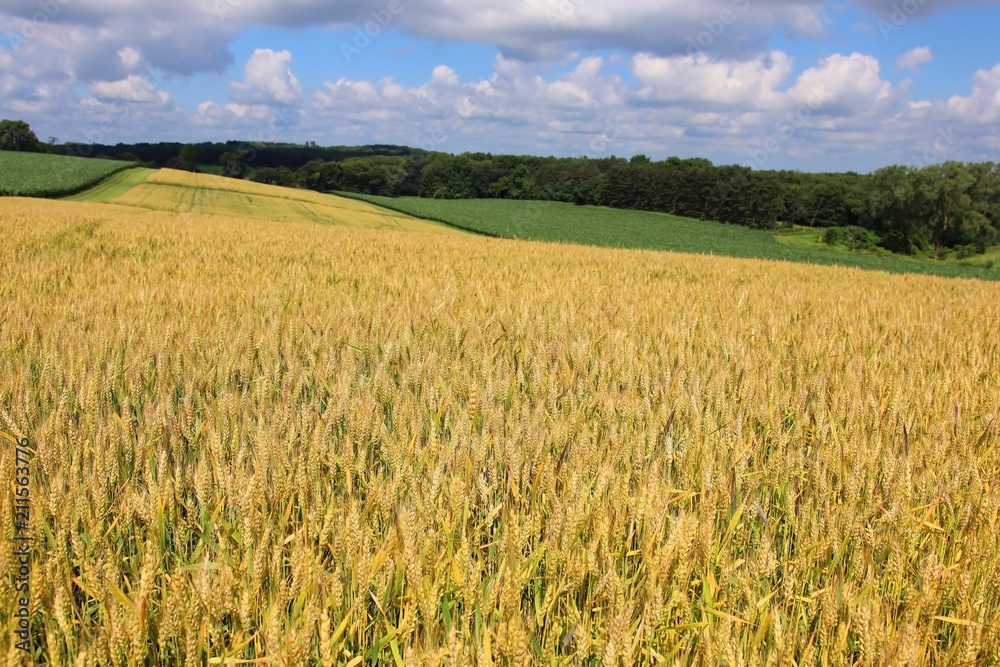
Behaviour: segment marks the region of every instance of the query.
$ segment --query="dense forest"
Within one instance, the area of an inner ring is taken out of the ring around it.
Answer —
[[[323,147],[314,144],[251,144],[233,141],[222,143],[146,143],[126,145],[37,144],[37,149],[192,170],[210,167],[227,176],[320,191],[341,191],[387,196],[414,196],[445,199],[486,198],[545,200],[661,212],[765,229],[796,225],[826,229],[825,241],[859,250],[882,248],[899,253],[940,257],[946,249],[961,257],[979,254],[1000,241],[1000,164],[948,162],[920,167],[891,165],[869,174],[755,170],[739,165],[715,165],[701,158],[654,161],[647,157],[567,158],[469,153],[454,155],[401,146]],[[26,140],[21,137],[17,150],[25,150]]]

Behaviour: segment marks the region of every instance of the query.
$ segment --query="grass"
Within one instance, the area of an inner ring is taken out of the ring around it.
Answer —
[[[801,248],[817,249],[828,251],[833,248],[822,240],[826,229],[797,226],[791,229],[785,230],[774,234],[778,241],[784,244]],[[1000,246],[995,246],[984,253],[964,258],[957,258],[955,251],[945,250],[937,263],[949,264],[966,267],[977,267],[985,269],[1000,267]],[[919,259],[929,262],[934,262],[931,253],[924,253]],[[892,254],[888,250],[878,249],[876,255],[885,256]],[[856,252],[847,248],[837,247],[836,249],[843,252]]]
[[[154,209],[119,204],[12,199],[0,206],[0,437],[30,440],[30,471],[19,470],[13,445],[0,446],[0,480],[30,476],[30,520],[17,529],[11,491],[0,494],[0,559],[12,574],[17,536],[31,536],[30,656],[12,648],[19,597],[12,575],[0,578],[0,648],[10,664],[149,665],[744,665],[987,665],[1000,663],[1000,352],[1000,284],[787,263],[519,241],[259,218],[199,213],[199,185],[168,172],[153,175],[127,195],[166,179]]]
[[[417,198],[394,198],[338,193],[418,217],[438,221],[471,231],[504,238],[518,238],[609,247],[645,249],[845,266],[896,273],[916,273],[941,276],[1000,280],[1000,266],[990,269],[974,263],[933,262],[898,256],[879,256],[841,251],[815,244],[783,242],[767,231],[673,216],[657,213],[572,205],[563,203],[504,200],[440,200]]]
[[[45,154],[0,151],[0,196],[15,196],[56,198],[76,194],[94,186],[115,173],[135,167],[134,163]]]

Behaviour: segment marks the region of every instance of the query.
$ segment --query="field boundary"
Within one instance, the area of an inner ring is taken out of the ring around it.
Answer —
[[[15,196],[54,199],[59,199],[78,194],[95,187],[107,179],[123,171],[139,167],[138,163],[97,160],[93,158],[79,158],[68,156],[33,153],[11,153],[3,151],[0,156],[15,155],[20,160],[38,161],[38,168],[49,169],[57,181],[59,176],[65,181],[67,176],[77,173],[74,161],[97,162],[107,163],[108,170],[98,175],[64,186],[41,186],[33,190],[29,188],[21,189],[0,183],[0,196]]]
[[[115,172],[94,185],[77,193],[61,198],[67,201],[75,201],[104,203],[109,202],[116,197],[122,195],[143,182],[159,170],[135,166],[130,168]]]
[[[460,225],[444,219],[433,216],[425,215],[420,215],[407,211],[401,207],[395,207],[368,199],[368,195],[339,191],[331,191],[324,193],[331,195],[362,202],[367,204],[427,221],[436,222],[444,225],[450,227],[485,237],[499,239],[514,240],[509,237],[476,229],[471,227]]]
[[[724,223],[686,218],[657,212],[605,209],[617,215],[654,216],[675,219],[685,226],[704,225],[720,226],[718,245],[713,247],[712,229],[705,228],[704,234],[688,229],[689,238],[671,237],[670,232],[662,235],[650,234],[641,221],[629,221],[634,231],[641,227],[644,238],[636,238],[630,243],[625,237],[585,239],[588,223],[593,230],[593,211],[606,210],[601,207],[583,206],[579,230],[559,229],[559,216],[552,220],[549,227],[540,226],[534,221],[535,229],[526,228],[523,235],[515,236],[476,228],[449,220],[441,215],[428,214],[404,205],[395,206],[384,197],[336,191],[329,194],[355,199],[414,217],[430,220],[487,237],[623,249],[661,251],[717,257],[729,257],[793,263],[801,265],[832,266],[899,275],[923,275],[995,282],[1000,281],[1000,270],[983,266],[942,263],[938,264],[898,255],[881,256],[823,248],[807,248],[781,243],[773,233]],[[548,205],[573,206],[569,203],[541,201],[517,201],[524,206]],[[509,202],[513,200],[439,200],[443,203],[495,202]],[[755,233],[767,239],[766,247],[753,243],[749,236]],[[735,229],[748,238],[734,238],[731,233]],[[422,198],[405,198],[426,204],[429,200]],[[461,217],[464,211],[458,210],[454,216]],[[621,233],[627,235],[628,231],[622,228]]]

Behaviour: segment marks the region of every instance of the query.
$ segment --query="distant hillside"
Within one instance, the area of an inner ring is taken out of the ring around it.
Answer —
[[[59,197],[75,194],[93,186],[117,172],[135,167],[134,163],[115,161],[86,159],[53,154],[0,151],[0,196]]]

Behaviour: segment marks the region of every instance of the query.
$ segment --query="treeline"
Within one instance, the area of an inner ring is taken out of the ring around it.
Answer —
[[[329,162],[311,161],[294,172],[258,171],[254,180],[323,191],[343,191],[386,196],[418,196],[428,198],[495,198],[545,200],[651,211],[767,229],[796,225],[835,230],[823,236],[828,243],[864,250],[880,247],[896,252],[940,257],[943,249],[954,249],[960,257],[981,253],[1000,240],[1000,164],[951,162],[921,167],[891,166],[866,175],[851,172],[818,174],[793,171],[755,171],[742,166],[714,166],[709,160],[672,158],[655,162],[642,155],[628,159],[613,157],[598,159],[519,156],[470,153],[459,155],[415,153],[404,157],[380,156]]]
[[[0,119],[0,150],[15,152],[59,152],[54,150],[55,138],[51,138],[48,143],[42,143],[24,120]]]
[[[153,143],[106,145],[42,144],[21,121],[3,121],[0,142],[17,150],[41,150],[130,161],[194,171],[209,167],[223,175],[292,187],[396,197],[407,196],[448,199],[495,198],[556,201],[650,211],[766,229],[797,225],[828,229],[823,238],[829,243],[862,250],[880,247],[894,252],[941,257],[944,250],[953,250],[960,257],[981,253],[1000,241],[1000,164],[951,162],[920,167],[890,166],[869,174],[755,170],[739,165],[718,166],[705,159],[671,158],[656,162],[641,154],[632,158],[567,158],[469,153],[454,155],[392,145],[321,147],[312,142],[304,144],[249,143],[236,141],[197,144]]]
[[[64,152],[82,157],[92,157],[135,161],[158,167],[178,167],[193,171],[198,170],[199,165],[220,166],[224,155],[243,150],[248,164],[256,168],[275,168],[284,167],[294,171],[311,161],[334,162],[356,157],[387,156],[407,156],[420,150],[402,146],[386,145],[375,145],[356,147],[339,146],[323,147],[311,142],[303,144],[269,143],[252,143],[236,141],[183,144],[172,142],[125,144],[109,145],[69,143],[60,146]]]

